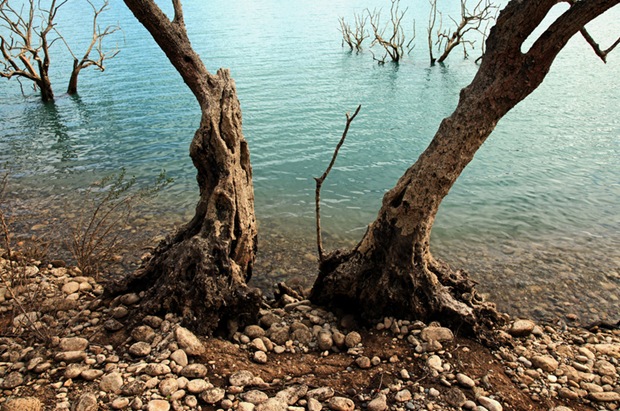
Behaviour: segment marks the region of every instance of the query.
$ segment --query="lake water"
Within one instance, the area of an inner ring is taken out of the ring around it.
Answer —
[[[235,77],[244,117],[244,131],[250,145],[264,265],[257,277],[301,276],[310,282],[314,273],[314,176],[321,175],[344,128],[345,113],[363,104],[334,168],[323,187],[322,219],[328,248],[357,241],[378,210],[383,194],[417,158],[433,135],[440,121],[454,109],[460,91],[476,73],[475,50],[467,61],[457,49],[444,66],[429,67],[426,46],[427,1],[401,1],[401,7],[408,7],[406,28],[416,19],[417,43],[411,55],[398,65],[377,66],[368,50],[358,54],[342,49],[337,17],[352,19],[354,12],[388,5],[388,1],[315,0],[306,2],[219,0],[185,2],[186,21],[192,42],[210,70],[228,66]],[[442,204],[433,234],[433,252],[455,266],[466,268],[501,307],[517,315],[544,317],[576,312],[583,321],[618,317],[620,302],[620,137],[619,101],[620,53],[612,54],[604,65],[580,38],[575,38],[557,59],[542,86],[503,119]],[[112,0],[110,10],[102,16],[102,24],[118,23],[123,29],[109,44],[117,43],[121,51],[103,73],[87,71],[81,74],[78,99],[64,95],[70,67],[68,55],[57,42],[51,75],[58,100],[44,106],[26,84],[24,97],[16,81],[0,81],[0,164],[10,164],[14,196],[72,199],[91,181],[124,167],[141,182],[153,181],[162,168],[176,180],[146,213],[151,223],[165,227],[189,217],[198,195],[187,147],[199,122],[199,110],[188,89],[150,37],[119,0]],[[58,28],[72,45],[81,42],[83,51],[90,22],[75,20],[76,14],[87,15],[82,1],[70,0],[59,15]],[[620,31],[618,7],[592,25],[591,32],[604,44],[612,42]]]

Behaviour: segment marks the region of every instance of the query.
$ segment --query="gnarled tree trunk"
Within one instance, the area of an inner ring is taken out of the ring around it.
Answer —
[[[521,49],[523,43],[558,1],[552,0],[511,1],[502,12],[488,38],[486,52],[478,72],[471,84],[462,90],[457,108],[451,116],[443,120],[433,140],[417,161],[385,196],[377,218],[371,225],[361,241],[353,250],[337,250],[322,262],[319,275],[313,287],[311,299],[318,304],[339,305],[355,310],[370,319],[388,315],[426,320],[435,320],[472,330],[484,328],[502,320],[493,307],[477,296],[472,282],[463,271],[453,271],[445,264],[433,258],[430,251],[430,234],[439,205],[459,176],[503,116],[542,82],[556,56],[572,36],[582,30],[585,24],[615,5],[619,0],[592,0],[576,2],[552,24],[524,54]]]
[[[201,122],[190,147],[190,155],[197,170],[197,179],[200,190],[200,197],[194,218],[175,234],[169,237],[158,246],[150,260],[129,279],[126,290],[147,291],[141,307],[147,312],[175,312],[181,315],[185,324],[201,334],[210,334],[219,329],[233,330],[238,326],[256,320],[261,298],[259,290],[247,287],[246,282],[251,276],[257,244],[257,238],[251,168],[248,147],[242,133],[242,117],[234,83],[227,70],[219,70],[215,76],[208,72],[199,57],[192,49],[185,29],[180,1],[173,0],[175,15],[171,22],[152,0],[124,0],[138,19],[149,31],[195,95],[202,110]]]

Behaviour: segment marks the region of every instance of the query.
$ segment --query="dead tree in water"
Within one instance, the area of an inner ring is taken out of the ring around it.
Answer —
[[[490,0],[479,0],[471,11],[467,6],[467,0],[461,0],[461,20],[458,22],[451,18],[452,22],[456,25],[454,29],[442,29],[443,20],[440,12],[440,25],[437,31],[435,40],[433,33],[437,15],[437,0],[430,0],[431,9],[429,17],[428,40],[430,59],[431,65],[436,62],[440,63],[444,62],[454,48],[462,44],[466,57],[467,51],[466,46],[473,47],[473,41],[466,36],[471,32],[478,32],[485,36],[481,29],[483,23],[494,19],[494,10],[498,8],[492,4]],[[440,56],[436,59],[433,53],[434,45],[441,52]]]
[[[405,54],[405,48],[409,51],[412,49],[412,45],[415,38],[415,21],[414,24],[414,31],[411,39],[406,44],[406,36],[402,25],[402,21],[408,9],[401,11],[399,9],[399,4],[400,0],[391,0],[390,15],[390,21],[383,27],[381,27],[380,14],[380,10],[371,11],[367,10],[374,38],[370,46],[377,45],[384,49],[384,54],[382,58],[376,58],[373,52],[373,58],[381,64],[385,63],[387,57],[389,56],[392,62],[398,63]]]
[[[354,21],[355,27],[353,30],[343,17],[339,18],[340,28],[343,38],[343,45],[346,43],[351,50],[361,51],[363,42],[369,35],[366,29],[366,24],[368,19],[367,15],[354,14]]]
[[[76,57],[65,40],[65,43],[74,60],[73,67],[70,77],[67,93],[71,95],[77,94],[78,78],[81,70],[92,66],[101,72],[105,71],[104,60],[113,58],[118,54],[119,50],[117,49],[107,53],[103,49],[103,39],[121,29],[119,26],[107,26],[102,30],[97,23],[97,19],[102,12],[107,9],[109,2],[106,0],[100,8],[96,8],[89,0],[88,2],[92,8],[94,13],[92,27],[92,36],[91,41],[84,54],[81,58]],[[93,47],[98,55],[96,59],[92,59],[89,55],[93,52]]]

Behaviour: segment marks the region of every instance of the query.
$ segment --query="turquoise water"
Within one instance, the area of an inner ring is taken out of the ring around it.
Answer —
[[[456,104],[459,90],[472,79],[478,67],[456,50],[445,66],[428,66],[425,35],[427,2],[402,1],[417,22],[417,46],[400,65],[378,66],[367,51],[357,54],[342,49],[337,18],[341,16],[351,19],[354,12],[383,5],[382,1],[317,0],[310,2],[218,0],[209,2],[185,1],[185,12],[190,38],[210,70],[228,66],[236,81],[253,163],[257,214],[264,234],[263,246],[269,250],[272,233],[301,256],[312,250],[314,238],[314,179],[324,171],[344,126],[345,113],[363,104],[337,162],[322,191],[322,217],[329,247],[358,240],[379,208],[382,195],[413,162],[429,142],[441,119],[450,114]],[[590,51],[584,41],[576,37],[560,55],[542,86],[502,120],[442,205],[434,231],[434,253],[470,270],[479,281],[491,280],[507,293],[502,303],[511,307],[510,295],[540,287],[558,304],[607,303],[618,313],[620,260],[620,122],[618,118],[620,53],[612,54],[606,66]],[[64,95],[70,62],[58,43],[52,73],[57,101],[46,106],[27,88],[24,97],[16,81],[0,81],[0,164],[10,163],[16,195],[69,197],[94,178],[124,167],[141,181],[152,181],[163,167],[177,181],[158,197],[153,214],[166,221],[177,221],[190,215],[197,195],[188,146],[199,119],[199,109],[181,80],[147,33],[119,0],[112,0],[110,10],[102,16],[104,23],[119,23],[123,30],[111,43],[118,43],[121,53],[108,63],[105,73],[82,72],[77,99]],[[88,41],[83,34],[90,23],[75,21],[75,12],[85,14],[82,1],[69,0],[57,27],[71,43]],[[620,10],[616,8],[590,29],[605,44],[614,40],[620,30]],[[559,277],[562,284],[575,283],[571,290],[555,292]],[[589,301],[578,287],[585,287],[595,295]],[[597,289],[606,290],[599,302]]]

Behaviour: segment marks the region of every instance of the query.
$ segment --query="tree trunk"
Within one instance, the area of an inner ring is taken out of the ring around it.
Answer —
[[[219,70],[215,76],[208,72],[199,57],[192,49],[185,30],[180,2],[174,0],[175,16],[171,22],[151,0],[125,0],[126,4],[149,31],[194,93],[201,107],[202,113],[201,121],[190,147],[190,155],[196,168],[200,197],[193,219],[175,234],[169,237],[158,246],[150,260],[127,280],[125,291],[147,291],[141,307],[145,313],[174,312],[181,315],[185,324],[201,334],[207,334],[226,329],[231,333],[239,326],[256,321],[261,299],[260,292],[245,285],[251,276],[257,244],[257,237],[251,167],[248,147],[242,133],[242,117],[234,83],[227,70]]]
[[[336,305],[355,310],[368,320],[387,315],[426,321],[437,320],[465,330],[481,331],[502,320],[491,304],[485,303],[476,293],[473,283],[463,271],[453,270],[446,264],[434,259],[430,251],[430,234],[439,205],[459,176],[503,116],[542,82],[557,54],[585,24],[620,1],[598,0],[576,3],[543,33],[526,54],[521,51],[522,44],[557,2],[553,0],[511,1],[501,13],[487,40],[487,49],[478,72],[471,84],[462,90],[457,108],[451,116],[443,120],[433,140],[417,161],[385,196],[377,218],[370,226],[360,243],[353,250],[339,250],[333,253],[321,264],[319,275],[312,289],[311,299],[318,304]]]
[[[78,65],[78,60],[74,59],[73,67],[70,78],[67,90],[67,94],[72,95],[77,95],[78,77],[81,70],[81,66]]]

